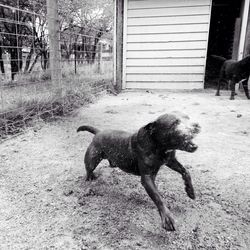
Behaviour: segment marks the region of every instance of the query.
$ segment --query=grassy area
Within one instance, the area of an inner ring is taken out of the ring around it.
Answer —
[[[19,133],[35,119],[39,117],[44,120],[48,120],[52,117],[61,116],[69,113],[73,110],[87,103],[91,102],[96,94],[105,89],[112,88],[112,62],[105,62],[101,73],[96,73],[97,65],[77,65],[77,73],[75,73],[75,69],[69,65],[65,63],[62,66],[62,77],[59,85],[52,84],[51,79],[50,72],[37,71],[27,75],[23,74],[18,75],[15,81],[11,82],[6,82],[2,85],[1,94],[0,123],[0,138],[5,138],[7,135]]]

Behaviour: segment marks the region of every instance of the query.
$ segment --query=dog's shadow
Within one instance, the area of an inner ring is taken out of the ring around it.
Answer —
[[[127,176],[127,174],[115,169],[102,169],[97,172],[97,179],[91,182],[86,182],[84,177],[78,177],[75,183],[75,189],[74,194],[77,198],[79,206],[79,212],[82,213],[87,220],[91,221],[91,229],[87,230],[88,226],[84,225],[73,231],[75,235],[84,235],[84,232],[89,232],[89,230],[93,230],[97,238],[111,238],[108,241],[128,239],[128,238],[133,239],[135,235],[140,239],[147,239],[147,241],[155,241],[161,244],[166,244],[167,239],[166,238],[168,233],[161,228],[161,222],[157,209],[146,193],[140,183],[140,178],[133,176]],[[179,213],[181,209],[175,203],[175,199],[173,198],[168,200],[166,205],[176,212]]]
[[[143,189],[140,184],[140,180],[138,177],[132,176],[128,179],[127,177],[126,184],[124,179],[126,174],[123,173],[118,170],[102,169],[103,170],[96,171],[96,180],[90,181],[86,181],[85,176],[80,176],[76,181],[74,187],[76,196],[79,204],[85,199],[87,203],[87,201],[99,197],[99,199],[108,200],[112,201],[113,204],[117,203],[121,208],[125,205],[127,209],[134,206],[148,206],[152,207],[151,202],[146,198],[145,200],[145,194]],[[102,202],[97,204],[102,205]],[[112,172],[116,172],[115,174]]]

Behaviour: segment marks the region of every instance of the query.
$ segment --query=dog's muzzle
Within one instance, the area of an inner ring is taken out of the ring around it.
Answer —
[[[190,129],[191,134],[189,139],[186,143],[185,147],[185,151],[192,153],[196,151],[198,149],[198,145],[196,145],[196,144],[192,142],[192,139],[200,132],[201,128],[199,124],[197,123],[193,123],[192,126],[191,131]]]
[[[185,151],[192,153],[196,151],[198,148],[199,147],[195,144],[191,142],[189,142],[185,147]]]

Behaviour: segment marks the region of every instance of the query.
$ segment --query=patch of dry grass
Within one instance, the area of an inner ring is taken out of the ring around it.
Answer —
[[[19,133],[25,126],[29,126],[32,120],[39,117],[44,120],[48,120],[52,117],[62,116],[71,112],[75,109],[89,102],[93,101],[95,95],[102,90],[112,88],[112,74],[110,63],[105,65],[110,68],[104,73],[96,73],[96,65],[84,66],[78,67],[78,72],[75,74],[73,67],[66,67],[66,64],[63,65],[62,74],[62,79],[60,79],[60,84],[56,85],[51,82],[50,72],[40,72],[36,76],[35,72],[28,75],[19,75],[16,81],[4,84],[1,90],[0,126],[0,138],[5,138],[7,135]]]

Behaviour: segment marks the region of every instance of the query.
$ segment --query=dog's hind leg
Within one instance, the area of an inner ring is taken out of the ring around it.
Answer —
[[[225,70],[226,66],[224,63],[220,71],[218,83],[217,88],[216,94],[214,95],[219,96],[220,96],[220,93],[221,81],[225,80]]]
[[[220,91],[221,79],[218,80],[218,81],[216,94],[214,95],[219,96],[220,96]]]
[[[231,92],[230,100],[234,100],[235,92],[235,84],[236,84],[234,80],[231,80],[229,81]]]
[[[195,199],[195,195],[194,190],[192,183],[191,177],[188,170],[184,168],[184,166],[180,163],[179,163],[175,157],[172,157],[168,162],[166,165],[173,170],[181,174],[184,181],[185,186],[185,190],[187,194],[191,199]]]
[[[102,159],[102,157],[101,152],[97,149],[91,144],[90,144],[85,155],[84,162],[85,162],[86,176],[86,181],[90,181],[96,179],[96,178],[93,172]]]
[[[248,79],[250,78],[248,78],[244,80],[243,79],[242,84],[246,97],[248,98],[246,99],[250,99],[248,87]]]

